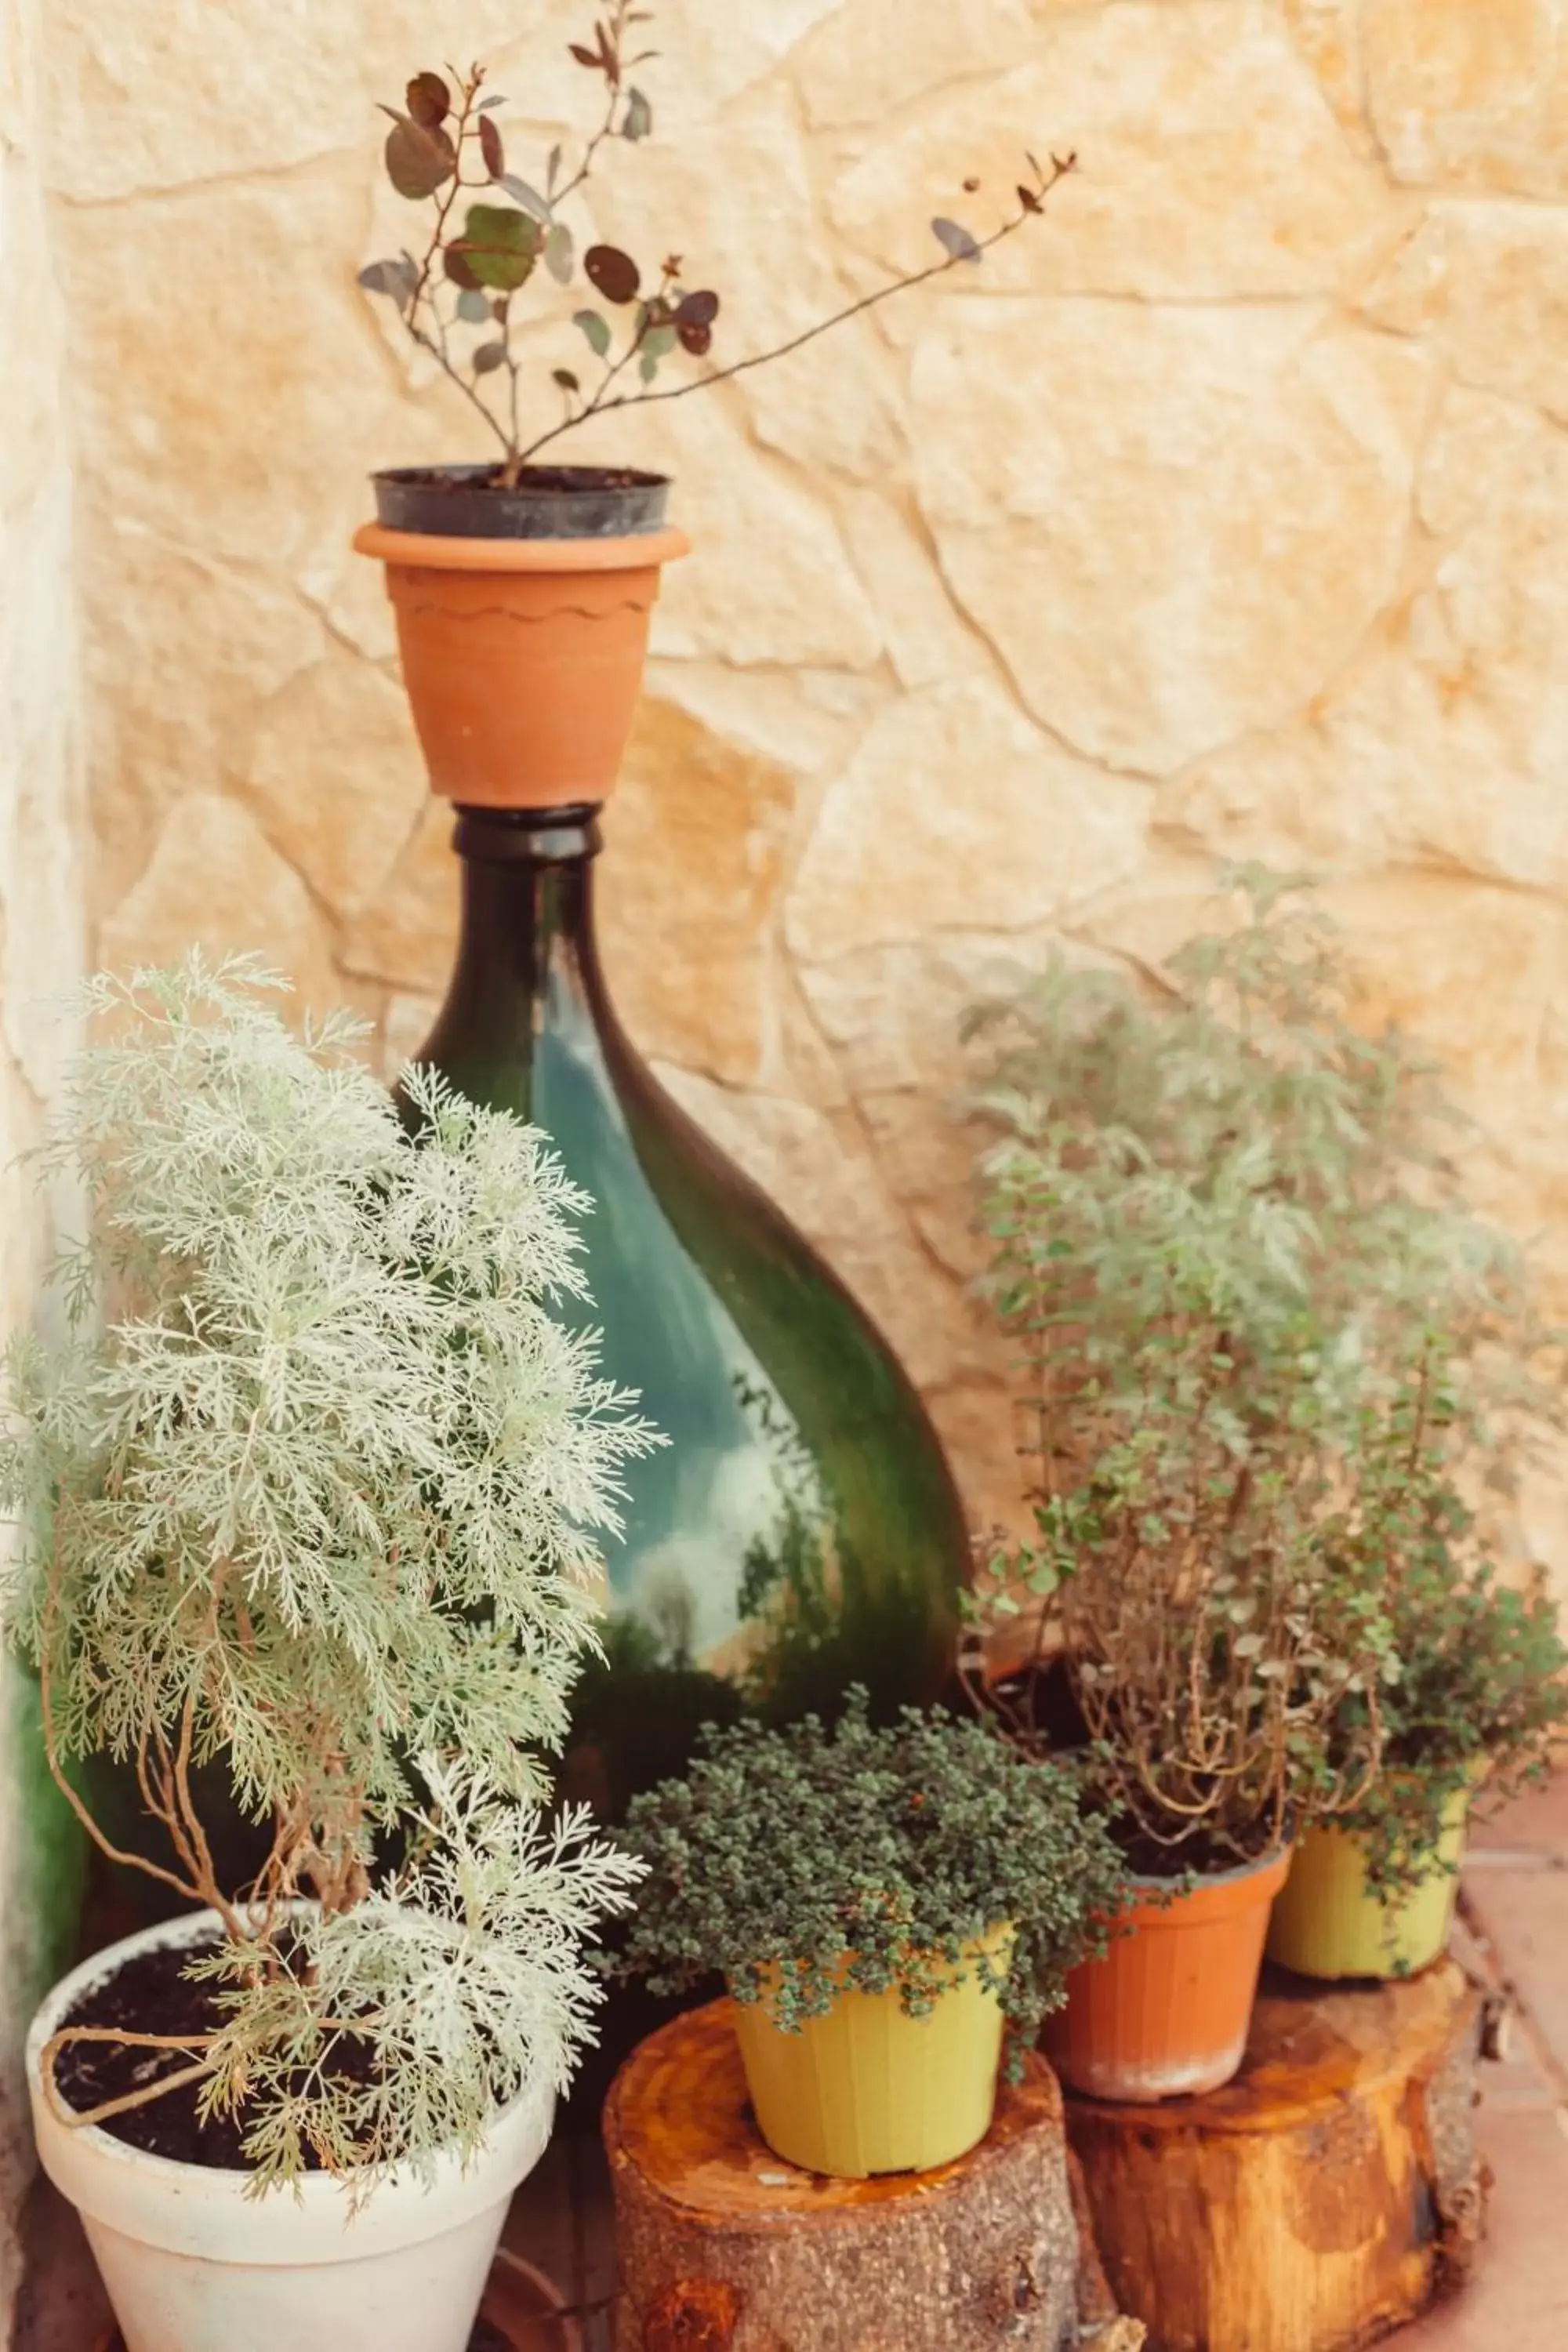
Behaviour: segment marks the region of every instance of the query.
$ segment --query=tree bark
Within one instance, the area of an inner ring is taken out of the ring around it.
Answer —
[[[1079,2238],[1069,2184],[1059,2089],[1044,2062],[1033,2057],[1018,2087],[1001,2086],[994,2129],[976,2149],[937,2172],[852,2181],[822,2179],[791,2168],[764,2146],[751,2121],[730,2002],[718,2002],[679,2019],[646,2042],[618,2075],[605,2113],[605,2133],[616,2200],[622,2284],[616,2315],[616,2352],[1077,2352],[1080,2346],[1131,2352],[1142,2341],[1101,2304],[1080,2315]],[[1093,2297],[1092,2257],[1084,2279]]]
[[[1147,2323],[1151,2352],[1356,2352],[1460,2283],[1480,2234],[1485,2194],[1472,2124],[1480,2003],[1460,1971],[1447,1960],[1409,1981],[1347,1990],[1266,1976],[1241,2074],[1218,2093],[1136,2106],[1068,2097],[1068,2132],[1083,2170],[1094,2231],[1115,2301]]]

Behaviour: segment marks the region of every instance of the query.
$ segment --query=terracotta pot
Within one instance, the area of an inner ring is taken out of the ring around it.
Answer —
[[[430,520],[472,520],[470,498],[426,496],[417,506],[388,497],[376,478],[383,520],[359,530],[355,549],[383,561],[395,614],[404,679],[434,791],[461,804],[479,808],[552,808],[604,802],[616,782],[642,681],[651,618],[664,564],[689,551],[685,534],[661,524],[605,537],[593,513],[584,536],[533,536],[539,508],[520,500],[517,536],[468,536],[439,530]],[[571,526],[574,500],[555,498],[543,509],[553,527]],[[419,529],[396,528],[384,518],[406,510],[420,516]]]
[[[1070,1973],[1066,2006],[1047,2021],[1043,2047],[1064,2084],[1080,2094],[1107,2100],[1137,2102],[1212,2091],[1230,2080],[1241,2065],[1271,1907],[1290,1864],[1288,1847],[1254,1864],[1205,1879],[1192,1891],[1163,1903],[1156,1881],[1134,1880],[1149,1893],[1121,1917],[1108,1954]]]

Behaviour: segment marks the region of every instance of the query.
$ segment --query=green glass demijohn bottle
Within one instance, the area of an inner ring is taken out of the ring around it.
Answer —
[[[590,1671],[579,1703],[574,1785],[609,1807],[685,1760],[697,1724],[750,1700],[772,1717],[834,1707],[849,1682],[866,1682],[880,1706],[936,1696],[949,1668],[964,1546],[959,1504],[923,1408],[887,1344],[778,1208],[710,1142],[652,1076],[616,1016],[600,969],[594,930],[594,866],[601,838],[595,809],[579,805],[541,811],[458,810],[454,844],[462,864],[462,923],[449,995],[419,1059],[433,1064],[470,1097],[513,1110],[543,1129],[595,1205],[584,1226],[585,1266],[606,1374],[632,1390],[670,1443],[631,1472],[624,1540],[610,1550],[608,1668]]]
[[[583,1232],[605,1373],[632,1391],[670,1443],[630,1471],[624,1540],[610,1547],[607,1659],[581,1686],[566,1784],[615,1814],[631,1792],[684,1764],[700,1723],[752,1706],[771,1717],[834,1709],[847,1685],[863,1681],[879,1710],[939,1696],[950,1674],[968,1549],[959,1498],[921,1401],[882,1337],[793,1224],[671,1099],[637,1053],[610,1003],[595,945],[593,889],[599,818],[629,732],[659,566],[685,546],[661,521],[665,484],[578,471],[555,496],[528,480],[499,518],[493,488],[475,499],[377,477],[380,520],[358,542],[386,562],[408,688],[434,787],[455,803],[462,919],[448,995],[421,1054],[466,1093],[538,1125],[595,1203]]]

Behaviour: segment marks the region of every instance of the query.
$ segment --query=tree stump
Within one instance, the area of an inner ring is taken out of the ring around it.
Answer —
[[[1484,2220],[1484,2181],[1472,2131],[1480,2000],[1458,1968],[1447,1960],[1408,1981],[1343,1990],[1271,1972],[1266,1975],[1240,2075],[1215,2094],[1126,2106],[1068,2095],[1066,2114],[1110,2287],[1121,2306],[1147,2323],[1150,2352],[1353,2352],[1412,2317],[1464,2277]]]
[[[850,2181],[826,2179],[793,2168],[766,2147],[752,2123],[730,2001],[719,2001],[679,2018],[646,2042],[616,2078],[604,2124],[616,2210],[622,2286],[616,2312],[616,2352],[1077,2352],[1080,2346],[1131,2352],[1143,2340],[1100,2302],[1080,2317],[1080,2242],[1069,2182],[1059,2088],[1046,2063],[1033,2057],[1018,2087],[1002,2086],[993,2129],[977,2149],[937,2171]],[[1091,2254],[1083,2279],[1092,2302],[1098,2273]]]

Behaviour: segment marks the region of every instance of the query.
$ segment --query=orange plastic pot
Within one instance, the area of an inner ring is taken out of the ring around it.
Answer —
[[[383,562],[395,617],[405,684],[434,791],[467,807],[527,809],[604,803],[615,784],[632,726],[663,564],[689,551],[685,534],[669,528],[614,539],[470,538],[400,530],[374,522],[355,533],[355,549]]]
[[[1193,1891],[1162,1903],[1152,1880],[1133,1882],[1150,1892],[1120,1919],[1107,1956],[1083,1964],[1068,1976],[1066,2006],[1047,2019],[1043,2046],[1061,2080],[1073,2091],[1103,2100],[1139,2102],[1211,2091],[1230,2080],[1242,2063],[1272,1904],[1290,1867],[1288,1847],[1256,1863],[1205,1879]]]

